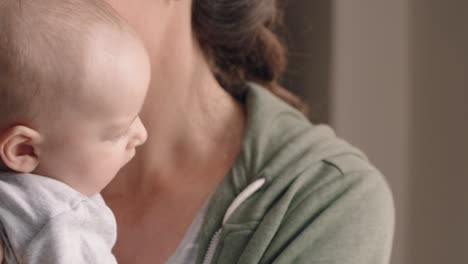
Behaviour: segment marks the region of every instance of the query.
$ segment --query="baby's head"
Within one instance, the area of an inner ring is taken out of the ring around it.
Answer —
[[[110,7],[98,0],[0,0],[0,167],[19,172],[39,174],[60,180],[86,195],[98,193],[134,155],[135,148],[146,140],[146,131],[138,116],[145,97],[150,77],[149,60],[144,46],[131,29]]]

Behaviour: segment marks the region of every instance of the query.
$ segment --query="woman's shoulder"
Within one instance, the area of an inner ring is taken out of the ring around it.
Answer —
[[[305,201],[305,196],[314,197],[314,204],[319,200],[329,204],[340,197],[351,203],[359,203],[363,205],[367,203],[380,203],[379,207],[393,214],[393,198],[387,181],[380,171],[373,165],[362,151],[344,139],[340,138],[330,126],[322,124],[313,124],[297,110],[283,102],[258,85],[252,85],[250,100],[251,119],[250,130],[243,150],[248,171],[256,172],[250,175],[245,174],[255,179],[248,179],[247,182],[263,177],[282,194],[286,190],[294,190],[294,200],[290,206],[294,207],[298,201]],[[353,193],[357,196],[372,198],[372,201],[352,199],[343,194],[347,192]]]
[[[395,210],[392,194],[384,176],[366,160],[359,156],[348,153],[343,153],[338,155],[325,158],[292,174],[278,174],[271,182],[269,188],[264,190],[263,195],[271,202],[261,216],[262,222],[255,228],[261,228],[263,222],[275,221],[275,218],[281,219],[276,226],[268,231],[275,234],[262,258],[268,263],[274,262],[281,263],[309,263],[310,259],[318,259],[332,263],[388,263],[391,251],[395,224]]]
[[[383,175],[369,161],[363,152],[337,136],[330,126],[313,124],[299,112],[257,85],[252,85],[246,100],[247,117],[247,129],[242,150],[232,169],[231,173],[219,187],[212,199],[212,205],[205,219],[207,237],[202,239],[200,250],[207,249],[210,235],[214,233],[221,223],[223,231],[220,235],[226,246],[219,250],[219,258],[225,263],[310,263],[310,259],[317,259],[329,263],[387,263],[390,253],[394,222],[394,208],[392,196],[388,185]]]
[[[264,180],[260,188],[247,199],[233,211],[223,225],[222,239],[225,246],[219,249],[219,259],[223,259],[223,263],[310,263],[310,259],[318,259],[328,263],[377,264],[386,264],[389,260],[392,244],[394,225],[394,207],[392,195],[384,176],[367,159],[362,153],[342,140],[330,135],[330,128],[322,127],[314,127],[293,136],[283,135],[271,141],[274,146],[271,153],[251,153],[251,160],[246,162],[242,168],[238,167],[230,180],[231,184],[225,185],[215,200],[227,199],[234,202],[219,206],[217,212],[223,212],[229,207],[260,180]],[[328,134],[320,139],[313,133]],[[316,129],[324,131],[317,133]],[[246,185],[240,184],[245,180]],[[212,219],[213,214],[207,216]]]
[[[345,176],[351,174],[371,171],[376,175],[381,175],[378,171],[369,161],[367,157],[362,151],[343,139],[337,136],[335,132],[330,126],[323,124],[313,124],[299,111],[288,105],[259,85],[250,84],[251,88],[247,97],[246,107],[247,111],[247,127],[241,154],[244,167],[257,175],[249,175],[254,178],[263,177],[270,179],[278,177],[283,177],[286,173],[292,176],[307,171],[312,171],[321,166],[332,167]],[[248,182],[256,179],[247,179]]]

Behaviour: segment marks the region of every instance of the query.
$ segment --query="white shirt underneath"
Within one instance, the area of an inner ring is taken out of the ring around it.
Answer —
[[[198,252],[199,246],[199,239],[202,226],[203,222],[210,199],[208,199],[205,203],[200,211],[191,224],[188,230],[185,234],[184,237],[176,250],[166,262],[166,264],[195,264],[197,259]]]

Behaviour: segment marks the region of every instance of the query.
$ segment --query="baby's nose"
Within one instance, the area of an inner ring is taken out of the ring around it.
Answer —
[[[130,140],[128,144],[128,148],[134,148],[143,144],[147,139],[148,135],[147,136],[147,131],[140,119],[139,116],[135,121],[133,128],[134,134],[133,132],[132,137]]]

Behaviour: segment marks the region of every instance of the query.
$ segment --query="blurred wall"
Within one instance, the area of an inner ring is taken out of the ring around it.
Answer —
[[[412,85],[411,148],[411,178],[412,182],[411,189],[411,257],[409,263],[439,264],[444,263],[468,263],[468,166],[468,93],[468,1],[460,0],[413,0],[411,4],[411,30]]]
[[[410,188],[411,181],[409,156],[410,150],[411,96],[409,67],[409,5],[407,0],[352,0],[335,0],[334,4],[333,27],[333,44],[331,100],[332,100],[331,120],[339,135],[365,151],[373,162],[385,175],[393,191],[397,212],[395,242],[392,264],[406,264],[411,246],[409,242]]]
[[[288,65],[282,84],[290,90],[299,95],[310,106],[311,118],[314,122],[329,122],[330,98],[329,90],[330,84],[331,26],[331,14],[332,2],[328,0],[288,0],[282,2],[285,6],[285,23],[287,28],[285,39],[288,46]]]
[[[336,0],[333,15],[331,119],[339,135],[365,150],[374,162],[386,175],[394,194],[397,212],[397,225],[392,264],[449,264],[468,263],[468,169],[465,165],[468,155],[468,93],[468,1],[412,0],[356,0],[352,1]]]

